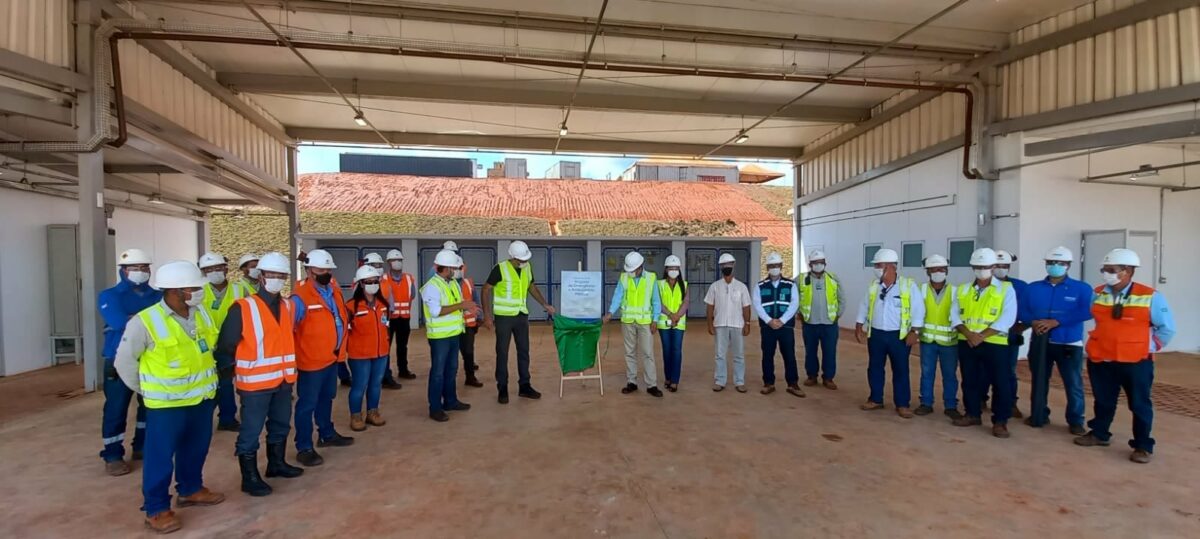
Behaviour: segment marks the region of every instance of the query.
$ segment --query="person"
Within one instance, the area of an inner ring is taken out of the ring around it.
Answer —
[[[682,264],[679,256],[671,255],[666,258],[664,265],[665,278],[658,281],[658,290],[661,306],[661,311],[657,322],[662,349],[665,380],[664,386],[671,392],[677,392],[681,375],[683,339],[687,324],[687,313],[690,299],[687,281],[682,276]]]
[[[1150,286],[1133,281],[1135,273],[1140,264],[1140,257],[1133,250],[1118,248],[1109,252],[1102,261],[1101,275],[1104,283],[1096,288],[1091,310],[1096,325],[1089,335],[1086,347],[1087,365],[1094,401],[1093,419],[1088,422],[1089,432],[1075,439],[1076,444],[1082,446],[1108,446],[1111,442],[1110,427],[1115,414],[1120,392],[1124,390],[1128,406],[1133,416],[1133,439],[1128,443],[1132,449],[1129,459],[1136,463],[1150,463],[1156,442],[1151,436],[1153,417],[1152,392],[1154,372],[1154,354],[1162,351],[1176,334],[1176,324],[1171,310],[1162,294]]]
[[[304,469],[287,464],[285,457],[287,437],[291,422],[293,387],[297,380],[295,324],[300,316],[293,303],[280,295],[291,273],[291,264],[286,256],[277,252],[268,252],[258,262],[258,290],[256,294],[238,300],[231,306],[221,327],[214,353],[220,377],[233,379],[240,400],[241,427],[234,447],[241,474],[241,491],[255,497],[267,496],[274,491],[259,474],[257,463],[260,435],[266,428],[267,477],[295,478],[303,474]]]
[[[1091,309],[1093,294],[1091,287],[1080,281],[1070,278],[1067,273],[1073,261],[1073,254],[1068,248],[1060,246],[1049,251],[1045,257],[1046,279],[1029,283],[1025,295],[1018,300],[1018,319],[1030,321],[1035,343],[1040,339],[1046,339],[1044,352],[1038,352],[1038,346],[1031,346],[1029,355],[1031,371],[1041,378],[1032,384],[1030,403],[1047,403],[1051,368],[1056,364],[1067,398],[1065,417],[1071,433],[1077,436],[1085,434],[1084,419],[1085,401],[1082,376],[1083,362],[1083,324],[1092,318]],[[1029,416],[1025,420],[1026,425],[1041,427],[1048,421],[1050,411],[1048,405],[1040,410],[1031,407]]]
[[[510,342],[515,341],[517,353],[517,363],[519,379],[519,397],[539,400],[541,395],[531,384],[529,369],[529,328],[527,296],[532,296],[551,317],[555,314],[555,309],[545,299],[539,288],[533,280],[533,269],[529,261],[533,254],[525,242],[518,240],[510,243],[508,250],[508,259],[501,262],[492,269],[483,290],[483,305],[484,327],[496,330],[496,358],[495,375],[498,391],[498,403],[505,404],[509,402],[508,385],[508,357]]]
[[[359,267],[369,267],[382,276],[384,269],[384,259],[379,253],[371,252],[364,256]],[[337,366],[338,377],[342,386],[353,387],[352,375],[352,371],[348,362],[339,362]],[[357,276],[354,282],[356,286],[358,282]],[[358,403],[361,405],[361,395]],[[354,319],[354,316],[349,317]]]
[[[914,413],[923,416],[933,412],[935,376],[940,365],[941,371],[944,414],[952,420],[960,418],[961,414],[957,408],[959,387],[958,374],[957,333],[951,325],[951,309],[956,292],[956,286],[947,283],[949,264],[945,257],[935,254],[926,258],[923,262],[929,281],[921,284],[920,291],[925,307],[925,316],[920,338],[920,404]]]
[[[342,447],[352,445],[355,438],[340,435],[335,429],[332,419],[332,403],[337,391],[337,364],[346,361],[345,326],[348,316],[340,287],[333,279],[332,269],[337,269],[331,255],[323,249],[315,249],[307,253],[306,267],[309,277],[296,285],[292,297],[298,318],[295,328],[298,377],[296,387],[298,396],[295,405],[295,440],[298,462],[309,467],[321,465],[324,458],[313,449],[313,425],[315,420],[319,434],[318,447]]]
[[[229,309],[237,299],[254,295],[254,290],[242,281],[230,284],[227,278],[228,266],[225,256],[212,252],[207,252],[199,258],[197,264],[205,279],[201,306],[219,329]],[[220,380],[217,393],[218,413],[217,430],[237,432],[241,429],[237,418],[237,403],[232,379]]]
[[[1024,416],[1018,406],[1018,380],[1016,372],[1021,347],[1024,343],[1024,331],[1028,328],[1019,316],[1019,307],[1018,309],[1018,318],[1008,333],[1009,343],[1006,349],[1006,356],[1011,366],[1009,378],[1009,382],[1013,392],[1011,418],[1022,419]],[[1011,283],[1019,306],[1028,285],[1025,281],[1010,276],[1011,264],[1016,262],[1017,258],[1006,250],[996,250],[997,264],[994,273],[994,277],[1002,282]],[[987,387],[992,385],[988,373],[983,372],[985,390],[983,398],[984,406],[988,401]]]
[[[458,399],[456,391],[456,375],[459,351],[459,337],[465,330],[464,312],[474,310],[476,306],[471,300],[463,297],[460,289],[453,280],[454,270],[462,266],[462,259],[452,251],[443,249],[435,256],[435,267],[437,274],[422,287],[421,294],[431,357],[431,369],[428,381],[429,418],[443,423],[450,419],[446,411],[465,411],[470,409],[470,405]]]
[[[1017,302],[1012,285],[994,278],[993,270],[998,259],[994,251],[987,247],[974,250],[969,261],[975,277],[973,281],[958,286],[951,309],[951,324],[959,334],[958,351],[966,415],[953,421],[954,426],[967,427],[983,424],[981,417],[983,396],[987,388],[984,381],[984,371],[988,372],[992,385],[992,433],[997,438],[1009,438],[1007,423],[1011,416],[1012,409],[1009,373],[1011,369],[1007,352],[1009,342],[1007,332],[1014,324],[1017,317]]]
[[[104,290],[98,295],[97,306],[104,323],[104,342],[102,354],[105,363],[104,390],[105,401],[103,409],[102,428],[103,447],[99,454],[105,463],[106,473],[112,476],[121,476],[131,472],[131,465],[124,460],[124,444],[128,410],[135,394],[121,380],[114,366],[115,355],[128,321],[139,312],[161,301],[163,293],[150,287],[148,283],[151,276],[151,258],[141,249],[128,249],[118,257],[119,282],[114,286]],[[146,409],[142,397],[137,396],[136,424],[132,446],[132,460],[140,460],[143,456]]]
[[[259,271],[257,267],[260,258],[254,253],[246,253],[239,259],[238,264],[242,277],[238,282],[243,286],[257,292],[259,277]]]
[[[867,401],[860,408],[864,410],[884,409],[883,398],[885,378],[885,364],[891,361],[893,396],[897,414],[906,420],[914,415],[910,408],[911,392],[909,373],[909,358],[912,346],[919,341],[925,317],[925,303],[920,300],[919,291],[912,279],[897,274],[898,254],[893,249],[878,249],[872,261],[876,278],[870,284],[860,305],[855,327],[855,340],[861,343],[865,332],[869,353],[868,376],[870,394]]]
[[[602,322],[607,324],[620,309],[627,373],[627,384],[622,390],[623,395],[638,391],[637,376],[640,355],[644,380],[649,394],[659,399],[664,395],[657,385],[657,369],[653,353],[651,332],[656,332],[658,327],[654,322],[660,318],[662,310],[656,275],[644,269],[644,257],[636,251],[631,251],[625,256],[623,268],[608,311],[602,317]]]
[[[388,340],[389,302],[380,294],[381,282],[381,270],[371,265],[363,265],[356,270],[353,295],[346,305],[350,323],[346,338],[349,368],[352,372],[352,384],[349,394],[350,428],[354,431],[365,431],[368,425],[381,427],[386,423],[379,411],[381,385],[387,363],[390,344]],[[367,401],[367,411],[365,417],[362,412],[364,394]]]
[[[473,387],[483,387],[483,383],[475,376],[478,369],[475,359],[475,339],[478,332],[478,318],[480,314],[477,309],[463,310],[465,330],[459,337],[460,343],[460,351],[463,363],[463,370],[465,374],[465,385]],[[453,270],[453,279],[460,289],[462,298],[472,300],[474,305],[474,295],[475,285],[472,279],[466,275],[466,268],[465,264]]]
[[[708,288],[705,298],[708,333],[715,336],[715,381],[712,390],[717,393],[726,387],[728,372],[726,358],[732,348],[735,389],[742,394],[746,392],[745,379],[744,337],[750,333],[752,300],[748,288],[739,280],[734,277],[735,258],[730,253],[724,253],[717,259],[721,277]]]
[[[381,285],[384,294],[391,304],[389,323],[389,336],[395,349],[397,373],[393,378],[390,364],[385,370],[382,388],[398,390],[403,386],[394,378],[415,379],[416,375],[408,367],[408,344],[411,331],[412,300],[416,295],[415,280],[412,275],[403,271],[404,257],[400,250],[392,249],[386,254],[387,271]]]
[[[766,259],[767,277],[756,284],[752,295],[752,306],[759,320],[762,354],[763,388],[760,392],[765,395],[775,392],[775,369],[774,358],[777,347],[783,359],[787,392],[798,397],[806,397],[799,385],[799,377],[795,354],[795,316],[799,307],[799,295],[797,287],[793,280],[782,277],[782,256],[776,252],[770,252]]]
[[[203,307],[205,278],[195,264],[181,260],[164,263],[155,274],[155,287],[162,291],[162,301],[141,311],[127,324],[113,364],[125,386],[143,397],[146,408],[146,439],[142,486],[146,528],[161,534],[179,530],[183,523],[171,508],[170,484],[174,475],[179,507],[216,505],[224,501],[224,495],[204,487],[203,471],[213,432],[212,422],[218,381],[213,351],[219,329]]]
[[[836,390],[837,345],[839,337],[838,319],[844,311],[845,299],[844,290],[835,276],[827,271],[825,252],[815,249],[809,256],[809,273],[805,275],[800,287],[799,317],[805,350],[805,366],[807,378],[803,385],[812,387],[818,385],[818,375],[824,388]]]

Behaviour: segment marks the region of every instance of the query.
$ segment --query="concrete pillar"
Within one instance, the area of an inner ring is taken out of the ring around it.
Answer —
[[[671,254],[678,257],[682,261],[686,260],[686,240],[673,240],[671,243]]]
[[[757,281],[759,276],[762,272],[762,246],[760,241],[753,241],[750,246],[750,258],[748,262],[748,271],[747,273],[749,280],[747,284]]]
[[[299,267],[296,261],[298,254],[298,239],[301,229],[297,198],[293,196],[286,204],[288,219],[288,235],[289,259]],[[297,151],[295,147],[288,146],[286,150],[286,180],[289,186],[296,188],[298,174]]]
[[[413,275],[418,293],[414,300],[412,312],[410,319],[410,327],[416,329],[420,327],[420,322],[423,311],[419,306],[419,289],[424,283],[424,279],[427,272],[420,267],[418,241],[414,239],[402,239],[400,248],[404,258],[403,270]]]
[[[499,240],[497,243],[497,262],[508,259],[509,258],[508,251],[509,247],[512,242],[511,240]]]
[[[586,243],[586,264],[585,269],[588,271],[603,271],[602,241],[598,240],[588,240]]]
[[[206,213],[196,224],[198,257],[209,251],[210,242],[210,227],[209,218]],[[235,253],[226,253],[226,256],[235,255]]]
[[[802,239],[802,228],[801,221],[802,205],[798,202],[802,194],[802,166],[797,164],[793,167],[795,181],[793,211],[792,219],[793,245],[792,277],[795,278],[803,273],[807,273],[806,261]]]
[[[78,197],[81,294],[82,341],[85,370],[84,377],[85,390],[94,391],[102,387],[104,364],[101,353],[103,334],[102,320],[98,315],[97,304],[98,292],[106,286],[106,269],[107,223],[103,193],[104,185],[104,151],[100,150],[93,153],[78,154],[78,167],[79,193]],[[75,46],[77,71],[90,77],[94,61],[93,41],[96,26],[99,20],[99,7],[92,0],[80,0],[77,4]],[[85,92],[79,92],[76,105],[77,141],[88,141],[99,128],[93,122],[92,98]]]

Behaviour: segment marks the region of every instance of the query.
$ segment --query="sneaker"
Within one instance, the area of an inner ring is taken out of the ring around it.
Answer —
[[[444,411],[438,411],[436,412],[431,412],[429,416],[432,419],[438,422],[446,422],[450,419],[448,414]]]
[[[910,408],[906,407],[897,407],[896,411],[899,416],[906,419],[912,418],[914,414]]]
[[[105,461],[105,470],[108,475],[113,476],[122,476],[131,473],[132,470],[130,465],[123,460]]]
[[[663,397],[663,393],[659,388],[655,387],[651,387],[646,391],[653,396],[659,398]]]
[[[1130,454],[1129,460],[1136,463],[1140,463],[1144,464],[1150,462],[1152,458],[1152,454],[1144,450],[1140,449],[1136,449]]]
[[[945,409],[944,414],[952,420],[956,420],[963,417],[962,413],[955,408],[950,409]]]
[[[541,393],[537,391],[531,386],[525,386],[520,388],[518,393],[519,397],[531,399],[535,400],[540,399]]]
[[[498,395],[498,402],[501,404],[507,404],[509,401],[509,397],[508,393],[506,389],[500,389]]]
[[[1071,435],[1081,436],[1086,434],[1086,430],[1083,425],[1071,425],[1069,428]]]
[[[833,390],[837,390],[838,388],[837,384],[831,379],[827,379],[823,381],[823,385],[826,389]]]
[[[296,461],[306,467],[314,467],[323,464],[323,457],[322,457],[312,449],[306,449],[308,450],[299,451],[296,456]]]
[[[764,395],[768,395],[774,393],[776,389],[774,385],[765,385],[760,391],[760,393]]]
[[[929,415],[934,411],[932,407],[921,403],[915,411],[914,410],[915,415],[922,416]]]
[[[814,387],[819,384],[816,377],[808,377],[803,383],[804,386],[813,387]]]
[[[402,385],[394,379],[386,379],[382,381],[381,386],[383,389],[394,390],[398,390],[402,388]]]
[[[1075,438],[1073,442],[1077,445],[1087,447],[1099,446],[1103,447],[1111,445],[1111,440],[1102,440],[1096,437],[1093,433],[1090,432],[1086,434]]]
[[[386,425],[386,420],[383,419],[378,409],[367,410],[365,421],[368,425],[375,426],[382,426]]]
[[[869,411],[883,409],[884,405],[881,403],[877,403],[869,400],[860,405],[860,409],[865,411]]]
[[[745,385],[738,385],[734,388],[740,393],[746,393],[747,389]]]
[[[976,417],[968,416],[964,415],[952,421],[952,425],[960,427],[964,427],[977,426],[982,425],[982,420],[980,417]]]
[[[712,386],[712,391],[715,392],[720,392],[724,390],[725,386],[717,384],[714,384],[713,388]]]
[[[1010,434],[1005,423],[999,423],[993,425],[992,430],[993,436],[1000,438],[1009,438]]]
[[[182,529],[182,523],[178,516],[171,510],[167,510],[159,513],[153,516],[146,517],[145,524],[146,528],[159,534],[168,534]]]
[[[792,395],[801,398],[805,398],[806,396],[805,392],[796,384],[792,384],[787,387],[787,392]]]
[[[353,445],[354,441],[354,438],[341,435],[335,431],[333,435],[326,439],[318,440],[317,447],[344,447]]]
[[[362,413],[355,413],[351,414],[350,423],[350,427],[352,431],[358,432],[365,431],[367,427]]]
[[[672,392],[677,392],[678,388],[678,384],[668,382],[666,385],[667,389]]]
[[[470,410],[471,406],[470,404],[460,401],[454,405],[448,408],[448,410],[453,411],[465,411]]]
[[[638,386],[636,384],[629,383],[620,391],[624,394],[630,394],[635,392],[638,390]]]

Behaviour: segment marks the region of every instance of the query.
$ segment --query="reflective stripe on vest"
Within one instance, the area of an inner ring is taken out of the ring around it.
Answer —
[[[423,305],[428,339],[443,339],[455,337],[465,332],[465,324],[463,314],[460,309],[441,316],[433,316],[429,310],[428,305]],[[430,281],[440,292],[440,303],[443,307],[456,304],[462,301],[460,289],[456,286],[452,286],[446,281],[440,277],[434,277]]]
[[[337,312],[332,311],[314,280],[307,279],[294,289],[294,294],[300,297],[307,311],[296,328],[296,345],[297,367],[305,371],[313,371],[322,369],[347,357],[347,348],[345,344],[345,326],[350,322],[341,288],[335,279],[330,281],[329,285],[332,295],[332,302]],[[335,316],[341,319],[343,326],[342,342],[339,349],[337,327]]]
[[[523,268],[514,268],[510,260],[506,260],[498,264],[502,280],[494,286],[493,297],[493,313],[502,316],[515,316],[519,314],[528,314],[528,310],[526,297],[532,281],[532,265],[528,264]]]
[[[368,360],[387,356],[389,352],[389,307],[386,299],[376,295],[374,303],[352,299],[347,304],[347,309],[350,314],[351,320],[346,333],[346,343],[349,359]]]
[[[686,330],[687,312],[687,307],[682,305],[683,301],[683,290],[687,285],[687,281],[677,280],[675,286],[671,287],[666,280],[658,281],[660,298],[664,312],[660,313],[658,324],[659,329],[671,329]],[[678,311],[682,306],[684,310],[683,314],[675,328],[670,328],[670,318],[665,311]]]
[[[961,322],[972,332],[980,333],[987,329],[1000,318],[1002,313],[1005,293],[1012,288],[1011,283],[1003,282],[1001,287],[990,285],[982,292],[977,294],[975,285],[970,283],[959,286],[957,291]],[[985,338],[983,342],[1008,346],[1008,332],[1001,332]],[[959,341],[965,341],[966,337],[960,334]]]
[[[904,339],[912,326],[911,313],[911,289],[913,280],[899,276],[893,286],[899,286],[901,303],[901,323],[899,333],[899,338]],[[880,291],[880,280],[873,280],[868,291],[868,311],[865,325],[868,337],[871,333],[875,307]]]
[[[621,306],[622,312],[621,322],[648,325],[653,321],[652,308],[652,296],[656,281],[656,277],[653,272],[643,271],[642,276],[636,280],[632,278],[626,273],[621,273],[620,282],[624,289]]]
[[[171,319],[161,304],[156,304],[137,314],[149,331],[154,347],[143,352],[139,358],[139,377],[140,389],[146,406],[153,409],[190,406],[215,397],[218,380],[212,350],[216,343],[217,331],[211,318],[203,309],[195,309],[196,337],[190,336],[176,320]]]
[[[832,274],[827,272],[824,274],[826,306],[830,320],[835,321],[840,313],[840,306],[837,300],[837,295],[839,284]],[[801,294],[799,307],[799,311],[806,322],[811,314],[812,304],[814,297],[814,286],[812,276],[806,275],[800,288]]]
[[[921,333],[921,342],[949,346],[954,345],[958,339],[957,331],[951,326],[951,313],[953,298],[956,293],[956,287],[947,283],[943,287],[940,301],[930,283],[922,283],[921,289],[925,304],[925,315],[924,326]]]
[[[794,287],[795,283],[789,279],[781,278],[777,286],[773,286],[769,277],[758,283],[758,287],[760,303],[769,318],[782,320],[782,317],[791,305],[791,294],[799,292],[798,288]],[[783,323],[785,327],[794,328],[796,320],[794,316]],[[759,320],[760,327],[768,325]]]
[[[390,318],[411,318],[411,305],[413,297],[413,292],[414,280],[413,276],[407,273],[402,273],[399,281],[393,280],[390,271],[385,278],[386,286],[386,295],[391,306]]]
[[[1151,304],[1155,290],[1151,287],[1134,282],[1130,287],[1128,296],[1110,293],[1108,287],[1100,286],[1095,289],[1096,294],[1091,310],[1096,327],[1089,334],[1086,350],[1089,361],[1099,362],[1103,361],[1136,362],[1153,357],[1152,353]],[[1112,308],[1118,303],[1123,305],[1120,320],[1112,319]]]
[[[239,300],[242,316],[242,338],[235,353],[235,386],[240,391],[257,391],[275,388],[284,382],[292,383],[296,382],[296,364],[292,306],[287,298],[280,297],[280,315],[278,321],[274,318],[265,302],[257,295]]]
[[[464,276],[461,280],[461,298],[474,300],[473,291],[473,281]],[[464,322],[467,327],[476,327],[477,323],[476,313],[473,311],[464,311]]]

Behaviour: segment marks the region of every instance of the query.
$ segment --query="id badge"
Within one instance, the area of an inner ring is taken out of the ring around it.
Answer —
[[[205,353],[209,352],[209,348],[205,339],[199,339],[198,342],[199,348],[201,352],[201,353]]]
[[[218,310],[220,307],[221,301],[219,300],[214,300],[211,306],[211,310]]]

